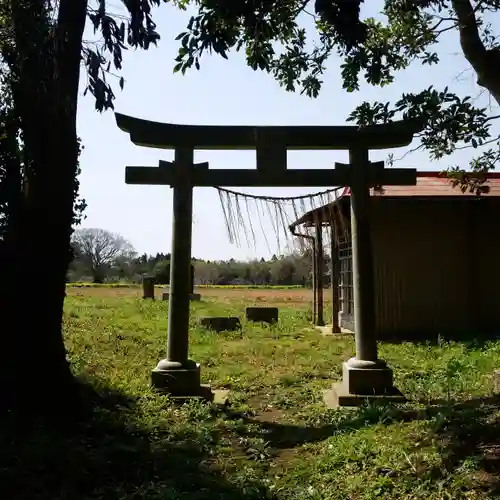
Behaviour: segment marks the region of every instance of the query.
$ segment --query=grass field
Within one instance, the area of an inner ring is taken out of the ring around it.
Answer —
[[[308,323],[309,296],[303,290],[201,290],[204,301],[192,304],[191,357],[202,364],[202,380],[216,388],[230,388],[230,404],[226,409],[196,402],[180,406],[151,392],[149,382],[150,371],[165,352],[167,325],[167,302],[141,300],[139,288],[69,288],[66,306],[65,327],[67,348],[75,372],[100,394],[89,417],[71,428],[43,429],[14,444],[18,466],[0,471],[7,481],[17,481],[15,494],[1,498],[98,500],[307,499],[321,500],[372,499],[473,499],[500,498],[500,405],[493,393],[491,373],[500,366],[500,342],[441,342],[433,344],[380,344],[381,355],[393,366],[398,386],[412,401],[399,407],[368,406],[355,410],[327,410],[322,403],[322,391],[340,377],[341,362],[354,354],[352,338],[321,337]],[[244,316],[244,307],[256,303],[280,305],[280,321],[278,327],[244,324],[241,333],[214,334],[196,327],[198,316],[227,314]]]

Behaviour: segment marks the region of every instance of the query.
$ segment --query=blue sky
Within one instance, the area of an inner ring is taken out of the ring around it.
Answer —
[[[151,120],[185,124],[292,125],[342,125],[353,108],[363,100],[395,100],[404,92],[418,91],[431,85],[441,88],[447,85],[460,94],[476,96],[480,91],[472,71],[461,74],[468,66],[460,52],[457,33],[450,33],[438,48],[445,62],[432,68],[417,65],[398,75],[396,83],[385,89],[363,86],[360,92],[349,94],[341,90],[339,58],[330,59],[323,89],[318,99],[285,92],[268,74],[253,71],[247,67],[241,54],[233,53],[228,60],[206,55],[200,71],[194,70],[183,76],[172,72],[179,42],[173,40],[187,23],[189,13],[178,11],[170,5],[163,6],[155,11],[155,20],[162,38],[158,47],[145,52],[129,51],[125,54],[123,76],[126,82],[122,92],[116,84],[115,108],[119,112]],[[128,135],[118,130],[112,111],[100,114],[94,110],[92,97],[80,97],[78,123],[78,131],[85,147],[81,160],[81,195],[87,200],[88,206],[83,227],[98,227],[122,234],[141,253],[169,252],[171,247],[172,193],[169,187],[125,185],[125,165],[157,165],[160,159],[171,160],[174,152],[140,147],[131,144]],[[236,246],[229,243],[217,192],[211,188],[195,188],[194,197],[193,256],[212,260],[229,258],[244,259],[271,255],[279,251],[276,240],[258,236],[256,246]],[[255,152],[203,151],[195,154],[196,161],[209,161],[211,168],[255,168]],[[335,161],[347,162],[347,152],[289,152],[289,168],[331,168]],[[425,153],[412,153],[396,166],[435,170],[450,165],[467,163],[473,152],[466,149],[440,163],[431,163]],[[279,189],[247,188],[238,190],[251,193],[284,196],[313,192],[318,189]],[[371,160],[385,160],[389,151],[378,151],[371,154]],[[366,15],[375,15],[380,2],[369,2],[373,11],[365,10]],[[488,97],[484,95],[476,103],[488,106]],[[273,232],[269,221],[264,221],[265,233]],[[396,156],[403,154],[404,150],[393,150]]]

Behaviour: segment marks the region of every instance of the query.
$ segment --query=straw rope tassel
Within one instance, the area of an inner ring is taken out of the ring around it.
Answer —
[[[338,202],[339,187],[304,195],[289,197],[281,197],[261,196],[233,191],[221,187],[213,186],[217,189],[230,242],[241,246],[241,236],[244,235],[247,244],[255,247],[258,239],[257,223],[269,250],[271,251],[268,236],[269,231],[266,231],[263,222],[264,218],[268,219],[274,233],[279,253],[283,250],[285,245],[289,249],[299,248],[303,251],[311,246],[310,239],[292,237],[288,229],[292,223],[306,213],[322,207],[326,207],[327,225],[335,224],[340,228],[337,232],[339,238],[344,239],[348,233],[348,226]],[[300,232],[312,236],[314,227],[303,227]]]

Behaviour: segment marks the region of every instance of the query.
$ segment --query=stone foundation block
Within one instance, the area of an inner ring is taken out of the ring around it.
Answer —
[[[278,319],[279,309],[276,307],[246,307],[246,317],[247,321],[261,322],[265,322],[271,324],[277,323]]]
[[[241,323],[239,317],[205,317],[200,319],[200,325],[205,328],[212,330],[216,332],[229,331],[233,331],[241,329]]]

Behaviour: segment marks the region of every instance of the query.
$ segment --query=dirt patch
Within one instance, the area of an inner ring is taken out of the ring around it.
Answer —
[[[124,297],[128,298],[133,297],[142,297],[142,288],[128,288],[96,287],[67,287],[66,292],[67,296],[88,297],[113,297],[120,298]],[[161,298],[161,295],[158,291],[157,298]]]
[[[283,474],[289,469],[293,468],[299,454],[302,461],[304,458],[304,453],[302,449],[294,449],[285,449],[277,450],[270,465],[270,471],[274,476]]]
[[[311,289],[244,289],[202,288],[195,287],[195,293],[201,294],[201,299],[214,299],[218,301],[233,301],[238,300],[244,302],[249,306],[254,305],[271,304],[278,307],[297,307],[304,308],[309,307],[312,303],[313,295]],[[143,293],[141,287],[126,288],[98,287],[84,287],[78,288],[67,287],[67,295],[83,297],[87,296],[94,297],[141,298]],[[161,300],[161,296],[164,291],[168,291],[168,286],[164,289],[160,288],[155,288],[155,295],[157,300]],[[329,294],[325,290],[325,309],[328,310],[328,298]]]
[[[267,408],[261,413],[253,417],[252,420],[256,422],[263,423],[277,423],[284,418],[284,412],[278,409],[274,408]]]
[[[269,474],[273,476],[280,475],[284,473],[291,468],[296,460],[298,455],[303,456],[303,452],[301,447],[288,447],[281,444],[282,440],[289,440],[284,436],[279,435],[284,431],[287,435],[286,413],[279,409],[268,406],[266,398],[261,396],[255,396],[249,399],[248,404],[259,413],[251,417],[250,421],[261,426],[261,432],[264,438],[270,443],[271,455],[269,466]]]

